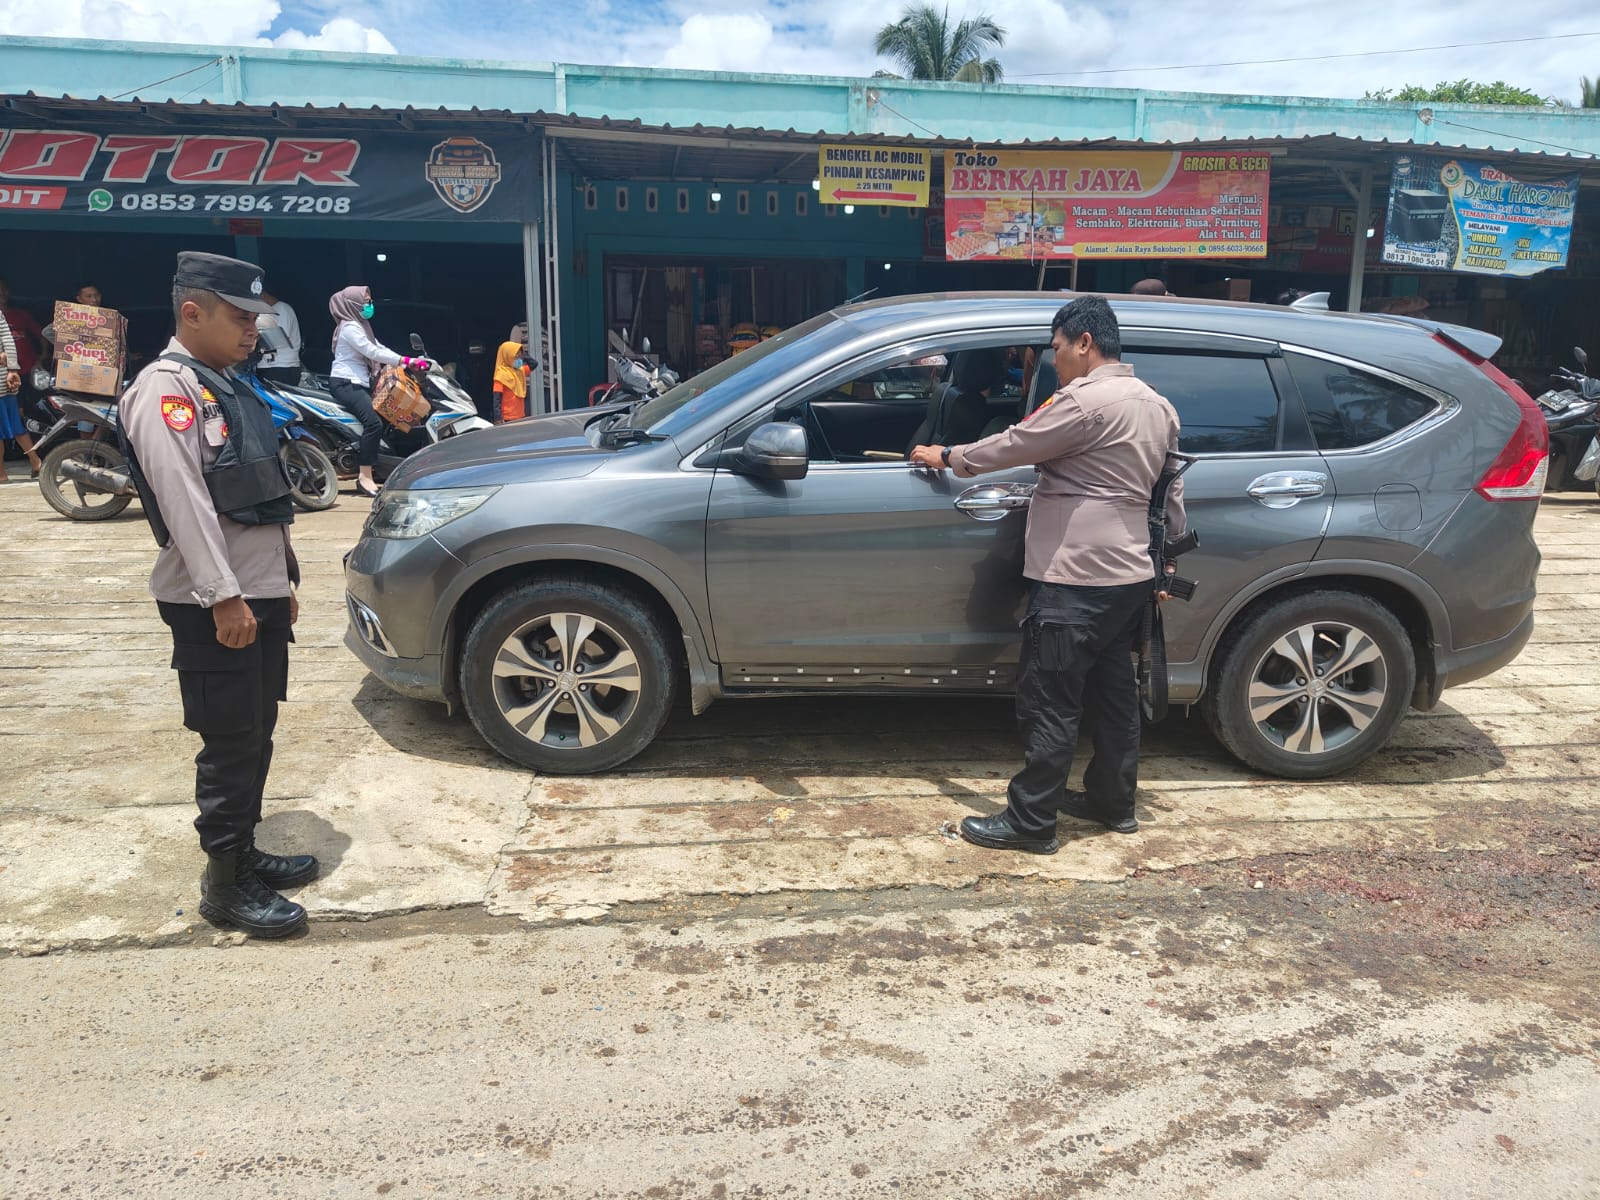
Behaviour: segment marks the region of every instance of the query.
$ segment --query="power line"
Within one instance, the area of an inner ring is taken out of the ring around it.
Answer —
[[[938,138],[943,136],[895,109],[882,99],[880,94],[878,106],[887,110],[918,129],[926,133],[931,137]]]
[[[1417,53],[1451,49],[1496,46],[1600,36],[1600,31],[1534,36],[1473,42],[1445,44],[1389,50],[1382,50],[1224,62],[1079,70],[1075,71],[1041,72],[1006,76],[1011,79],[1088,75],[1103,75],[1297,63]]]
[[[1435,117],[1434,124],[1454,127],[1505,138],[1516,141],[1525,141],[1549,148],[1592,159],[1596,157],[1593,153],[1573,147],[1547,142],[1517,134],[1512,134]],[[1419,151],[1426,151],[1426,145],[1419,145]]]
[[[223,62],[223,58],[218,56],[196,66],[126,92],[110,97],[111,100],[118,100],[136,95],[140,92],[179,79]]]

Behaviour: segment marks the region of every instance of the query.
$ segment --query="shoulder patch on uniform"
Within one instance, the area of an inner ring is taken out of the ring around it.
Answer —
[[[195,422],[195,408],[192,400],[186,396],[174,395],[162,395],[160,405],[163,419],[170,428],[178,432],[186,432]]]

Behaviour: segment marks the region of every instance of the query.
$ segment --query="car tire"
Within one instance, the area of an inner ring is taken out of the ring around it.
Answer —
[[[1415,651],[1404,627],[1389,609],[1363,594],[1326,588],[1276,599],[1248,617],[1225,639],[1201,710],[1216,737],[1233,756],[1264,773],[1284,778],[1311,779],[1336,775],[1359,764],[1385,745],[1410,706],[1416,675]]]
[[[545,774],[585,774],[608,770],[637,756],[656,737],[672,710],[678,677],[663,621],[636,595],[585,577],[550,577],[508,589],[493,598],[472,623],[463,647],[459,680],[465,709],[484,740],[505,757]]]

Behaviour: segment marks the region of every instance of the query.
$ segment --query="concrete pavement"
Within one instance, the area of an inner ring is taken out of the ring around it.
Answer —
[[[1008,706],[957,701],[760,702],[675,717],[661,743],[622,772],[590,779],[537,778],[490,755],[465,721],[385,694],[343,648],[338,564],[363,515],[352,498],[296,527],[308,585],[262,841],[318,852],[328,873],[300,893],[315,918],[307,934],[282,944],[242,943],[196,922],[190,755],[162,628],[143,590],[152,547],[136,515],[97,527],[58,520],[26,483],[0,486],[0,520],[13,536],[0,654],[0,1043],[0,1196],[47,1197],[641,1197],[1214,1198],[1586,1200],[1600,1193],[1600,1030],[1592,995],[1600,969],[1600,705],[1594,500],[1547,498],[1537,526],[1546,555],[1536,639],[1515,666],[1406,721],[1392,747],[1349,778],[1298,785],[1246,775],[1191,721],[1149,736],[1139,837],[1077,835],[1052,859],[985,853],[948,838],[944,823],[998,806],[1016,755]]]
[[[1536,638],[1513,667],[1448,695],[1436,713],[1410,716],[1390,749],[1347,778],[1301,785],[1251,776],[1222,753],[1197,719],[1173,721],[1149,735],[1140,815],[1146,832],[1134,840],[1078,832],[1055,858],[985,854],[951,841],[944,823],[999,806],[1017,749],[1006,702],[793,700],[718,704],[701,719],[679,713],[657,745],[622,771],[597,778],[537,778],[490,753],[463,717],[389,695],[345,649],[340,559],[357,534],[366,506],[347,494],[331,512],[302,516],[294,530],[307,581],[261,841],[317,852],[329,870],[300,896],[318,921],[477,905],[532,922],[599,917],[614,907],[693,895],[923,885],[958,888],[990,876],[1115,881],[1132,872],[1276,853],[1377,845],[1503,846],[1525,813],[1594,815],[1600,766],[1600,595],[1593,594],[1600,506],[1581,496],[1547,497],[1537,527],[1545,555]],[[167,636],[144,589],[153,547],[136,508],[107,523],[72,523],[51,512],[31,484],[0,486],[0,515],[20,552],[8,566],[6,619],[0,626],[0,745],[10,766],[0,783],[0,950],[156,944],[211,934],[193,918],[199,856],[193,845],[190,759],[198,740],[181,728]]]

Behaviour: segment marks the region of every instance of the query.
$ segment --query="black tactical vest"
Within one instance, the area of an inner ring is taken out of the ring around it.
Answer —
[[[278,437],[267,405],[253,393],[236,391],[231,380],[187,355],[168,353],[160,358],[191,368],[223,412],[226,425],[226,440],[215,461],[204,469],[204,479],[216,511],[241,525],[293,524],[292,488],[278,455]],[[171,536],[143,472],[119,423],[122,447],[128,459],[144,511],[159,544],[164,546]]]

